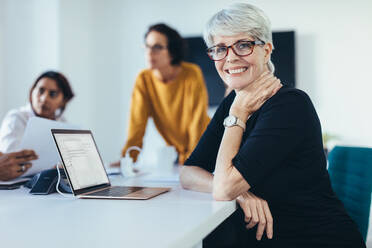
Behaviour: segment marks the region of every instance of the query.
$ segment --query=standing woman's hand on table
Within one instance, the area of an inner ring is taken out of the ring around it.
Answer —
[[[0,180],[5,181],[11,180],[16,178],[22,175],[33,165],[29,162],[38,158],[34,151],[32,150],[22,150],[22,151],[4,154],[0,152]]]
[[[267,202],[263,199],[256,196],[252,193],[248,191],[240,195],[237,199],[238,203],[244,212],[245,216],[245,222],[247,223],[246,228],[248,229],[252,228],[257,225],[259,226],[257,228],[256,239],[260,241],[266,229],[266,234],[269,239],[272,239],[273,235],[273,218]]]

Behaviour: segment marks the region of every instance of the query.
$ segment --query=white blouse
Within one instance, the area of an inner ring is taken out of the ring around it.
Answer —
[[[9,111],[6,115],[2,123],[0,130],[0,151],[4,153],[18,151],[19,146],[21,143],[28,121],[31,117],[36,116],[32,109],[30,103],[18,109],[14,109]],[[65,121],[63,117],[61,117],[56,120],[59,121]]]

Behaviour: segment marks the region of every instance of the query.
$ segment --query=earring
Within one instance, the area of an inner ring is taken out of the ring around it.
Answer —
[[[55,111],[55,117],[59,117],[62,113],[62,108],[63,107],[59,108]]]

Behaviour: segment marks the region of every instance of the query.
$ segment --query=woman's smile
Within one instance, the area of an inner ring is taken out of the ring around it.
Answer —
[[[225,72],[231,75],[239,75],[248,70],[248,67],[244,66],[245,67],[236,67],[230,68],[225,70]]]

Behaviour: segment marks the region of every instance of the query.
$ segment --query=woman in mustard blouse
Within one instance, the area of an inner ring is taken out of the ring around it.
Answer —
[[[149,27],[145,35],[145,44],[146,50],[145,55],[149,68],[141,71],[137,77],[132,94],[130,116],[128,134],[126,143],[122,151],[122,156],[125,156],[127,149],[132,146],[142,147],[144,135],[148,118],[152,117],[157,129],[168,145],[174,146],[178,154],[178,163],[182,165],[195,147],[210,120],[207,114],[208,100],[207,92],[201,70],[197,65],[182,61],[184,54],[184,45],[183,40],[177,31],[164,24],[157,24]],[[138,151],[131,151],[130,155],[136,162],[138,154]]]

